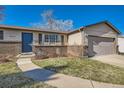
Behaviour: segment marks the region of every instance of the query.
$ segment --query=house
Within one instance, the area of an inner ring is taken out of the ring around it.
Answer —
[[[52,31],[47,31],[29,28],[28,28],[13,26],[0,25],[0,53],[6,53],[15,54],[29,52],[33,52],[37,55],[36,56],[42,57],[46,57],[65,56],[88,56],[90,57],[100,55],[114,54],[118,53],[117,48],[117,38],[120,33],[118,29],[111,24],[111,23],[107,21],[103,21],[98,23],[85,26],[78,29],[70,32]]]
[[[118,36],[118,51],[120,54],[124,54],[124,36]]]

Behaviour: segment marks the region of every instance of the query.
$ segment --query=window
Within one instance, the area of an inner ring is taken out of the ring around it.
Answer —
[[[45,35],[45,42],[49,42],[49,35]]]
[[[59,36],[57,35],[54,37],[56,38],[56,42],[57,42],[61,41],[59,40]]]
[[[50,35],[50,42],[56,42],[56,40],[55,35]]]
[[[58,39],[59,36],[55,34],[50,34],[52,35],[45,35],[45,42],[59,42],[59,37]]]
[[[65,36],[61,35],[61,41],[63,45],[64,43],[64,37]]]
[[[3,31],[0,31],[0,40],[3,40]]]
[[[42,34],[39,34],[39,42],[41,45],[42,41]]]

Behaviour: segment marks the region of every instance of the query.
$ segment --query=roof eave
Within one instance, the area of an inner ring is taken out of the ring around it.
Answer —
[[[85,28],[95,25],[103,23],[106,23],[108,25],[115,31],[119,34],[120,34],[122,33],[118,30],[120,29],[118,29],[108,21],[106,20],[104,21],[103,21],[93,24],[87,25],[83,27],[80,27],[81,31]],[[80,29],[77,29],[71,32],[70,33],[70,34],[74,32],[78,32],[76,31]]]
[[[114,26],[114,25],[107,21],[105,22],[110,26],[112,26],[110,27],[114,29],[112,30],[114,30],[119,34],[121,34],[120,30]]]
[[[18,28],[14,27],[16,28],[12,27],[9,27],[5,26],[7,27],[1,26],[0,27],[0,28],[5,29],[10,29],[17,30],[21,30],[32,31],[41,32],[48,33],[52,33],[65,34],[69,34],[67,32],[63,32],[55,31],[50,31],[37,29],[24,28]]]

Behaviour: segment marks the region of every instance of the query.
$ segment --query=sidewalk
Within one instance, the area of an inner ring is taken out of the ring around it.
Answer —
[[[50,85],[60,88],[93,88],[91,87],[100,88],[121,88],[123,87],[124,89],[124,85],[117,85],[105,83],[102,83],[94,81],[91,82],[90,80],[78,78],[79,77],[74,77],[62,74],[57,73],[47,70],[43,69],[40,67],[36,65],[31,62],[31,58],[19,58],[16,63],[17,63],[18,67],[23,71],[25,76],[33,79],[38,81],[42,81]]]

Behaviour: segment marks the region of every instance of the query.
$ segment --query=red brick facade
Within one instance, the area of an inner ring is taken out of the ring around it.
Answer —
[[[6,54],[17,55],[17,54],[21,53],[21,42],[0,42],[0,54]]]
[[[43,58],[56,57],[60,57],[75,56],[82,56],[83,49],[82,46],[33,46],[33,51],[36,55],[36,58]],[[21,42],[0,42],[0,54],[7,54],[16,55],[20,53],[21,53],[21,49],[22,47]]]
[[[67,56],[67,46],[34,46],[33,49],[34,54],[35,53],[37,58],[43,58],[56,57],[63,56]]]
[[[83,47],[78,45],[75,46],[75,45],[71,46],[68,46],[67,49],[68,56],[74,56],[79,57],[83,56]]]
[[[36,58],[43,58],[56,57],[60,57],[75,56],[82,56],[83,52],[82,54],[83,50],[82,52],[82,46],[35,46],[33,47],[33,51],[36,55]]]

